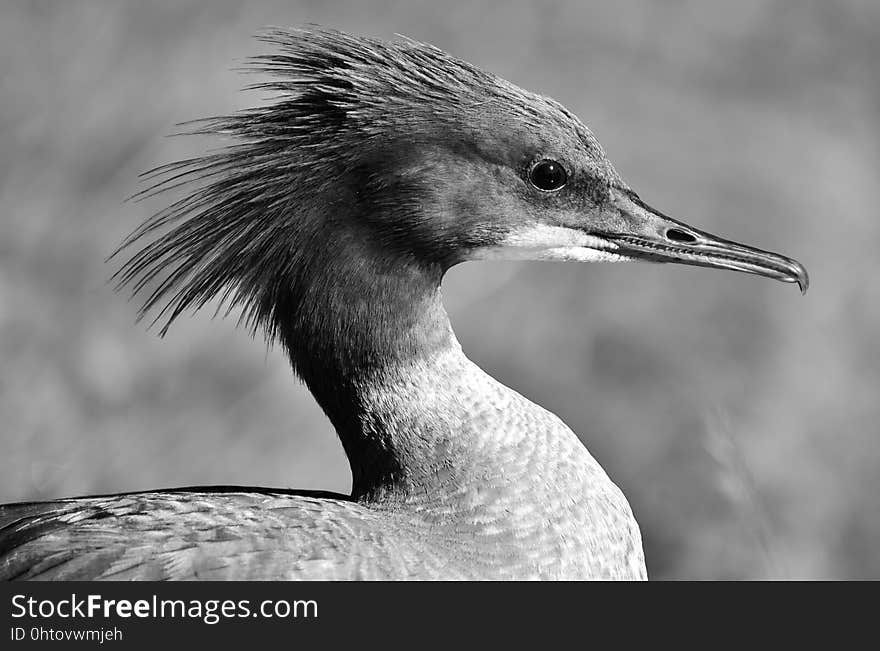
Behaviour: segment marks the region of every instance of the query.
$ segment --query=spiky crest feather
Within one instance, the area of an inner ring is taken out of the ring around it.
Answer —
[[[309,247],[313,231],[323,225],[303,218],[317,200],[332,197],[341,178],[355,170],[365,152],[385,146],[391,139],[413,139],[442,125],[458,131],[479,128],[468,116],[491,103],[491,110],[538,129],[555,120],[563,128],[576,130],[587,147],[602,153],[592,134],[557,102],[528,92],[430,46],[409,40],[393,44],[328,30],[275,30],[259,37],[280,51],[251,58],[246,70],[270,75],[274,79],[249,86],[278,93],[273,103],[233,114],[194,121],[188,133],[228,136],[236,142],[214,153],[158,167],[144,176],[151,184],[139,197],[191,186],[191,193],[155,215],[129,236],[114,254],[147,241],[114,276],[120,287],[129,286],[135,295],[150,289],[139,316],[158,309],[156,321],[164,320],[161,335],[183,311],[199,309],[217,296],[228,311],[242,307],[242,320],[253,329],[263,327],[271,338],[277,335],[281,300],[298,272],[299,250]]]

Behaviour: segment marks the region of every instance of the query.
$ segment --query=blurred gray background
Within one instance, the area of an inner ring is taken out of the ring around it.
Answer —
[[[464,348],[484,369],[567,420],[629,497],[642,528],[651,578],[880,578],[880,285],[877,281],[880,238],[880,2],[651,2],[229,1],[77,2],[2,2],[0,21],[0,502],[198,484],[233,484],[349,490],[349,471],[334,432],[306,391],[295,381],[281,352],[235,328],[235,319],[211,319],[212,310],[180,320],[164,340],[134,321],[137,306],[107,284],[116,264],[103,263],[118,241],[165,202],[123,203],[138,188],[137,173],[205,149],[198,138],[164,138],[181,121],[226,112],[260,101],[260,94],[238,92],[249,81],[230,70],[264,47],[250,38],[263,26],[315,23],[390,40],[396,32],[430,43],[568,106],[595,131],[623,176],[651,205],[708,231],[796,257],[808,267],[814,284],[805,298],[792,286],[738,274],[675,266],[473,263],[453,270],[444,286],[448,307]]]

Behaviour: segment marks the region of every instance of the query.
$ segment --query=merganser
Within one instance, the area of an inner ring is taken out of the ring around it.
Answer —
[[[620,178],[591,131],[560,103],[525,90],[430,46],[408,40],[392,43],[321,29],[267,32],[262,38],[277,49],[250,62],[270,79],[255,86],[278,94],[269,105],[199,122],[194,132],[229,136],[234,143],[218,152],[157,169],[149,193],[188,184],[190,194],[146,222],[120,248],[140,247],[116,275],[120,284],[146,296],[142,314],[157,310],[164,330],[182,313],[218,299],[287,352],[296,375],[303,380],[334,425],[352,468],[351,495],[243,487],[186,488],[0,506],[0,578],[22,579],[643,579],[647,576],[639,528],[626,499],[572,431],[558,417],[493,379],[463,355],[441,301],[441,279],[451,266],[474,259],[498,258],[598,262],[634,261],[671,262],[748,272],[808,287],[807,271],[795,260],[716,237],[653,210]]]

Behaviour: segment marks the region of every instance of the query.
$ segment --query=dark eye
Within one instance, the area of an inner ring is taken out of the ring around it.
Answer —
[[[545,159],[535,164],[530,173],[530,182],[537,188],[544,191],[553,191],[561,188],[567,183],[567,174],[561,164],[553,160]]]

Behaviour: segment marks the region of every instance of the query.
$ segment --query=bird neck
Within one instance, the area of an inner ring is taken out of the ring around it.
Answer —
[[[297,373],[303,379],[336,428],[352,468],[354,498],[374,502],[418,502],[426,508],[445,508],[452,495],[491,493],[496,504],[532,499],[540,506],[565,498],[565,509],[582,509],[580,498],[599,483],[611,483],[575,435],[558,418],[490,377],[463,355],[441,301],[440,285],[444,269],[420,265],[408,260],[371,257],[363,244],[315,260],[313,274],[304,268],[285,303],[279,330]],[[337,238],[336,247],[344,246],[345,238]]]
[[[293,365],[335,427],[352,468],[354,497],[374,495],[414,479],[424,463],[431,464],[433,459],[420,456],[415,449],[434,434],[424,423],[402,422],[391,404],[407,395],[406,387],[431,375],[432,360],[460,350],[439,295],[443,269],[372,250],[368,240],[333,235],[332,254],[320,254],[321,245],[302,258],[288,294],[282,296],[278,331]]]
[[[537,574],[549,576],[599,576],[606,571],[607,549],[620,547],[626,567],[644,568],[637,528],[626,500],[572,431],[560,419],[487,375],[464,355],[454,335],[439,295],[443,271],[406,261],[367,257],[362,246],[316,262],[313,274],[302,268],[279,313],[289,315],[277,325],[295,368],[335,426],[352,468],[352,498],[377,509],[387,509],[415,527],[428,526],[438,545],[459,549],[453,542],[465,534],[482,543],[467,563],[486,562],[490,567],[522,567],[532,573],[537,559],[550,564]]]

